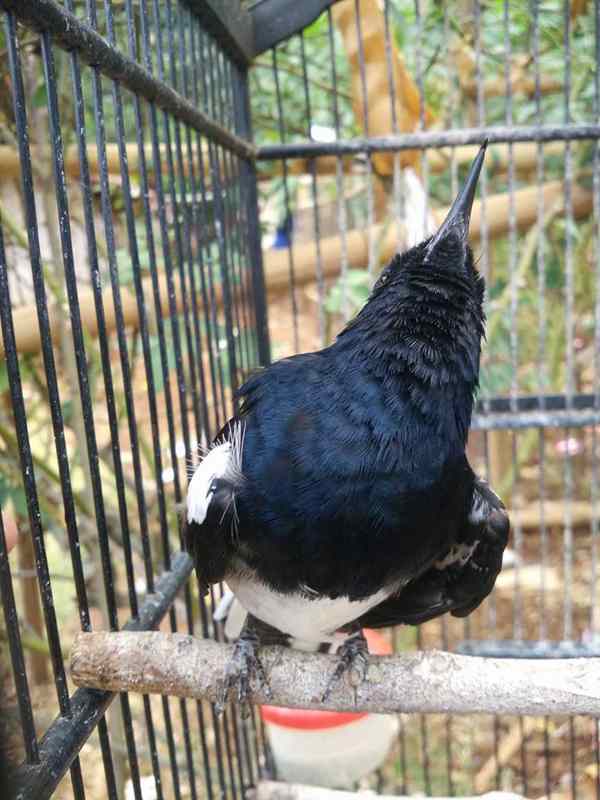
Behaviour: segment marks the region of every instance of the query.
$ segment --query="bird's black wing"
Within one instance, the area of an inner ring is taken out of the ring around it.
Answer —
[[[286,594],[308,586],[314,594],[363,601],[386,586],[417,577],[455,538],[458,523],[468,505],[473,476],[458,445],[447,435],[446,426],[429,426],[426,411],[416,407],[409,385],[398,389],[389,400],[378,370],[365,367],[350,348],[341,352],[333,346],[317,353],[299,355],[277,362],[249,379],[240,390],[245,425],[243,469],[244,482],[237,496],[240,524],[236,560],[258,574],[263,583]]]
[[[366,613],[359,621],[362,627],[378,628],[404,624],[417,625],[448,612],[457,617],[465,617],[478,607],[491,591],[502,566],[502,556],[508,540],[510,523],[504,505],[483,480],[475,480],[473,496],[468,517],[456,542],[448,553],[400,592]]]
[[[201,590],[207,592],[210,585],[224,580],[229,566],[239,544],[239,523],[237,497],[243,482],[241,466],[243,444],[248,418],[261,395],[262,388],[269,369],[257,369],[236,393],[240,406],[238,413],[226,422],[214,438],[208,451],[195,471],[189,486],[183,528],[183,546],[193,559]],[[222,475],[223,461],[219,459],[218,452],[230,444],[239,464]],[[217,457],[214,469],[208,468],[209,462]],[[200,476],[200,469],[205,467],[204,474]]]
[[[208,464],[210,459],[218,458],[213,471],[208,470],[201,480],[198,470],[194,475],[188,491],[188,499],[185,515],[183,534],[184,547],[193,559],[199,583],[202,591],[206,592],[209,585],[223,580],[235,548],[236,527],[238,523],[235,496],[237,489],[236,483],[238,479],[236,472],[229,469],[223,474],[222,466],[224,462],[219,459],[218,452],[229,445],[235,447],[235,439],[243,434],[243,418],[236,416],[227,422],[216,436],[204,461]],[[198,502],[202,507],[200,513],[191,510]],[[197,495],[192,502],[190,496],[193,492]]]

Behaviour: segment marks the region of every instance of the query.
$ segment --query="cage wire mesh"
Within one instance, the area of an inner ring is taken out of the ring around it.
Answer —
[[[71,687],[63,660],[78,629],[156,627],[222,638],[211,616],[220,588],[202,604],[179,546],[179,508],[190,468],[233,409],[232,389],[257,365],[272,358],[324,346],[361,306],[380,267],[398,249],[420,240],[439,221],[480,141],[492,142],[472,223],[479,266],[487,281],[488,334],[477,413],[469,446],[472,463],[509,503],[513,525],[512,556],[491,598],[467,620],[444,619],[389,633],[397,651],[432,647],[502,655],[598,654],[598,424],[600,420],[599,76],[600,2],[435,2],[423,0],[308,2],[292,18],[282,0],[245,4],[174,0],[2,0],[0,120],[0,504],[0,587],[5,614],[0,627],[0,736],[22,779],[23,797],[89,797],[238,797],[270,767],[259,714],[243,721],[234,705],[219,719],[208,703],[122,695],[117,700]],[[465,794],[506,787],[530,796],[600,798],[600,731],[593,719],[454,717],[402,716],[396,747],[370,786],[388,793]],[[256,56],[248,71],[239,42],[248,19],[255,22]],[[288,28],[304,15],[317,19],[303,29]]]
[[[469,445],[470,460],[508,502],[513,526],[510,555],[493,596],[465,621],[445,617],[422,626],[392,631],[397,651],[437,647],[491,655],[598,654],[598,606],[598,211],[599,3],[453,2],[347,0],[334,4],[312,24],[256,59],[250,74],[255,137],[260,149],[259,175],[270,327],[273,357],[325,346],[364,302],[376,274],[397,249],[418,242],[440,222],[479,143],[489,136],[491,143],[471,224],[476,256],[487,283],[487,329],[478,406]],[[379,776],[380,790],[445,795],[504,788],[532,796],[568,795],[595,798],[600,790],[598,722],[581,719],[403,717],[397,747]]]
[[[256,778],[262,744],[257,716],[243,722],[234,708],[218,720],[209,704],[122,695],[103,718],[107,703],[89,693],[72,694],[63,662],[77,628],[155,627],[216,637],[210,611],[220,592],[201,604],[191,582],[174,597],[189,576],[189,561],[179,553],[180,507],[189,469],[231,412],[232,388],[260,361],[252,269],[256,206],[241,137],[249,134],[245,74],[186,4],[173,2],[66,3],[6,4],[2,16],[2,179],[0,259],[0,312],[2,324],[0,485],[3,513],[0,550],[2,598],[6,614],[1,633],[12,657],[13,681],[8,680],[6,648],[2,647],[3,732],[11,762],[25,761],[21,773],[25,796],[44,797],[92,730],[97,729],[56,790],[56,797],[238,797]],[[15,558],[6,559],[11,526],[21,530]],[[83,24],[100,35],[77,43]]]

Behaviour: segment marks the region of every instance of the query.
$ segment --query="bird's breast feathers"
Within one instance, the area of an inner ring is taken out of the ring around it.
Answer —
[[[249,571],[237,571],[227,576],[227,583],[243,607],[254,616],[297,641],[314,644],[334,641],[337,631],[389,597],[398,587],[385,588],[370,596],[361,600],[352,601],[347,597],[330,598],[318,594],[306,586],[300,588],[298,592],[285,593],[274,590]]]

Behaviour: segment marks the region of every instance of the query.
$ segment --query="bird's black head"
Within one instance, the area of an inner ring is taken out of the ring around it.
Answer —
[[[411,385],[411,395],[426,414],[439,403],[453,406],[452,414],[460,414],[460,434],[465,436],[470,420],[474,394],[478,381],[481,339],[484,334],[484,315],[483,310],[484,282],[476,269],[468,238],[470,215],[486,148],[484,144],[474,161],[464,184],[437,233],[420,244],[395,257],[380,275],[365,306],[338,338],[339,347],[358,353],[374,369],[384,369],[386,375],[404,386]]]
[[[403,253],[396,256],[382,272],[374,287],[369,303],[375,302],[380,298],[393,292],[395,287],[404,287],[416,277],[418,286],[429,283],[434,287],[438,284],[457,281],[465,284],[465,289],[470,289],[478,298],[484,294],[482,280],[475,268],[472,252],[468,243],[470,217],[478,180],[485,156],[487,142],[481,148],[471,167],[464,185],[455,199],[444,221],[436,233],[418,245]]]

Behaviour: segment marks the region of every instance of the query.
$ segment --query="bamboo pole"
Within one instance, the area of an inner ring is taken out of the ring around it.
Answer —
[[[476,79],[476,64],[477,58],[474,46],[475,36],[475,27],[471,1],[465,0],[467,11],[466,17],[462,21],[461,35],[454,35],[449,48],[457,68],[457,73],[462,94],[468,99],[475,100],[480,89],[486,98],[506,95],[506,78],[486,79],[481,87]],[[536,80],[532,77],[530,59],[526,53],[514,57],[509,67],[510,71],[509,79],[511,92],[515,95],[533,96],[537,90]],[[541,75],[539,81],[539,91],[543,95],[564,92],[563,81],[547,75]]]
[[[427,151],[427,157],[430,171],[436,174],[442,173],[449,168],[453,155],[458,167],[470,165],[479,151],[479,145],[464,145],[453,148],[443,148]],[[512,164],[517,172],[530,172],[537,169],[538,145],[534,142],[523,142],[512,145]],[[507,144],[496,144],[488,146],[486,157],[486,169],[489,174],[497,174],[506,172],[509,166],[511,157],[511,146]],[[565,142],[551,142],[543,145],[543,157],[554,156],[562,156],[565,152]]]
[[[426,155],[430,172],[436,174],[442,173],[449,169],[453,155],[458,167],[470,165],[479,150],[479,145],[464,145],[453,148],[443,148],[427,150]],[[311,175],[311,163],[314,163],[318,175],[336,175],[338,156],[320,156],[313,159],[299,158],[288,159],[288,175]],[[520,142],[512,145],[512,162],[517,173],[530,172],[537,169],[538,145],[534,142]],[[487,174],[500,174],[508,171],[510,150],[508,144],[495,144],[488,146],[486,161]],[[283,173],[282,161],[258,161],[259,180],[268,180]],[[563,155],[565,147],[565,142],[550,142],[543,145],[543,153],[545,157]],[[344,172],[349,175],[356,171],[359,163],[354,155],[341,156]]]
[[[390,52],[391,66],[387,63],[384,13],[377,0],[360,0],[360,39],[354,0],[343,0],[332,7],[333,21],[343,37],[345,50],[351,66],[352,103],[356,121],[361,124],[368,119],[368,136],[386,135],[395,130],[392,103],[394,104],[397,133],[412,132],[418,127],[420,112],[420,96],[417,88],[392,37],[390,37]],[[373,164],[379,175],[393,175],[394,153],[377,153],[372,156]],[[418,168],[420,157],[419,151],[403,151],[400,155],[400,165]],[[390,66],[393,78],[393,93],[389,81]],[[368,115],[365,114],[365,96],[368,103]],[[364,57],[364,65],[361,71],[361,57]],[[426,111],[426,123],[431,119]],[[362,41],[362,52],[358,42]],[[362,74],[364,70],[364,89]]]
[[[577,16],[581,15],[586,13],[589,2],[589,0],[572,0],[571,4],[570,13],[571,19],[575,20]]]
[[[311,175],[313,161],[318,175],[335,175],[339,158],[335,156],[319,156],[314,159],[296,158],[288,159],[288,175]],[[537,169],[537,143],[522,142],[512,145],[513,164],[517,172],[527,172]],[[20,178],[20,163],[18,153],[14,147],[0,144],[0,180],[5,181]],[[489,145],[486,164],[489,174],[503,173],[507,170],[509,162],[509,146],[505,144]],[[452,147],[425,151],[431,173],[438,174],[449,169],[452,157]],[[282,160],[257,162],[259,180],[268,180],[283,174]],[[78,151],[75,146],[68,146],[65,155],[65,170],[70,177],[77,178],[81,175]],[[454,157],[459,167],[470,164],[479,150],[479,145],[465,145],[454,148]],[[119,153],[117,144],[107,144],[107,163],[109,174],[120,177]],[[136,174],[139,170],[139,151],[136,143],[127,143],[126,149],[130,174]],[[90,144],[87,148],[87,156],[92,176],[99,173],[99,161],[97,148]],[[566,145],[562,142],[549,142],[543,146],[544,156],[561,155]],[[354,155],[342,155],[341,160],[345,174],[356,172],[358,162]],[[152,171],[154,162],[151,147],[146,145],[145,154],[148,168]],[[210,179],[210,173],[207,155],[203,153],[205,175]],[[166,171],[166,147],[161,144],[162,166]],[[34,161],[40,158],[39,148],[31,147]]]
[[[40,351],[40,336],[34,304],[15,309],[13,319],[18,350],[20,354],[34,354]],[[289,255],[286,249],[267,252],[264,257],[266,287],[270,298],[289,289]],[[497,194],[486,198],[487,232],[492,239],[507,233],[509,226],[509,194]],[[534,186],[514,192],[515,218],[518,230],[528,229],[537,222],[538,208],[538,188]],[[378,245],[378,258],[380,263],[387,263],[398,250],[398,241],[404,241],[404,232],[398,223],[373,225],[371,235]],[[316,279],[316,252],[314,243],[310,242],[293,247],[296,285],[302,285]],[[353,229],[346,234],[348,268],[363,268],[369,261],[369,231]],[[340,239],[337,235],[321,239],[320,246],[322,270],[325,279],[339,275],[342,251]],[[90,336],[97,337],[98,329],[92,290],[86,289],[80,292],[80,304],[83,326]],[[573,218],[587,217],[591,212],[593,204],[592,192],[575,185],[572,190]],[[123,312],[125,324],[132,329],[137,329],[139,321],[136,299],[133,292],[125,287],[122,291]],[[564,184],[560,181],[545,183],[542,189],[544,205],[547,209],[564,195]],[[111,290],[107,288],[103,294],[106,318],[106,329],[109,334],[116,329],[116,323]],[[471,240],[478,240],[481,233],[481,202],[476,200],[473,207],[470,226]],[[169,316],[168,289],[165,274],[159,276],[159,286],[164,317]],[[51,308],[48,312],[52,337],[57,336],[59,322],[56,308]],[[150,278],[143,280],[144,294],[148,307],[152,306],[152,288]],[[183,307],[179,279],[174,277],[176,307],[179,312]],[[438,223],[444,218],[448,208],[436,210],[434,215]],[[217,305],[222,302],[221,288],[217,284],[215,291]],[[0,335],[0,359],[4,357],[4,345]]]
[[[17,151],[13,145],[0,145],[0,174],[3,181],[20,177],[21,171],[20,163]],[[79,153],[77,145],[71,145],[66,148],[65,155],[65,170],[67,175],[76,178],[80,176],[80,164]],[[106,156],[108,171],[110,175],[120,175],[120,165],[119,146],[113,143],[106,146]],[[126,149],[129,172],[134,174],[139,170],[140,162],[138,145],[134,143],[126,143]],[[87,145],[87,158],[92,176],[98,175],[100,168],[100,161],[97,147],[93,145]],[[49,148],[31,146],[33,163],[39,163],[41,158],[48,158]],[[151,173],[154,169],[152,145],[145,145],[144,152],[148,168]],[[166,146],[162,143],[160,147],[162,172],[166,172],[167,168],[166,155]],[[207,152],[203,150],[202,154],[205,173],[209,175],[210,171]],[[193,145],[193,158],[197,162],[197,147]],[[196,169],[199,165],[195,162]]]
[[[536,79],[525,76],[521,74],[521,67],[515,68],[511,82],[511,87],[512,93],[516,95],[521,94],[530,97],[534,96],[536,89]],[[486,81],[483,88],[485,98],[505,96],[506,92],[506,82],[504,78],[499,78]],[[548,76],[542,76],[540,79],[540,93],[544,95],[563,92],[564,86],[562,81]],[[477,98],[478,86],[475,81],[470,81],[463,86],[463,90],[468,97]]]
[[[21,584],[22,608],[23,621],[30,627],[36,640],[45,643],[45,626],[35,568],[36,562],[33,541],[30,532],[20,537],[18,548],[18,564],[21,574],[20,580]],[[50,663],[48,650],[31,648],[29,654],[29,664],[31,672],[31,680],[34,685],[41,686],[48,684],[50,680]],[[26,521],[22,519],[23,528],[26,529]]]
[[[289,287],[289,255],[287,250],[276,250],[265,254],[264,260],[267,291],[275,295]],[[486,197],[486,215],[488,235],[492,239],[506,234],[509,229],[509,195],[503,193]],[[538,210],[538,188],[534,186],[519,190],[514,193],[515,219],[518,230],[526,230],[537,222]],[[396,222],[389,225],[379,224],[372,227],[371,235],[377,240],[380,264],[388,262],[398,250],[398,241],[404,241],[404,234]],[[296,283],[302,284],[315,279],[316,260],[314,243],[310,242],[293,247]],[[348,268],[362,268],[368,263],[368,251],[369,231],[353,229],[347,233]],[[338,275],[341,256],[341,244],[338,236],[325,237],[320,241],[322,269],[325,277]],[[593,206],[592,192],[576,185],[573,189],[573,211],[575,219],[588,216]],[[544,184],[542,191],[545,208],[549,207],[564,196],[564,185],[560,180]],[[472,241],[479,240],[481,233],[481,201],[476,201],[473,206],[470,225],[470,237]],[[440,224],[449,210],[445,208],[434,212],[435,219]]]
[[[573,528],[591,525],[594,518],[600,516],[600,509],[594,508],[591,503],[583,501],[559,501],[545,500],[543,504],[543,519],[544,525],[547,529],[564,527],[567,511]],[[513,521],[518,520],[519,525],[522,529],[533,530],[540,528],[542,521],[542,508],[539,501],[520,508],[515,508],[509,511],[510,516]]]
[[[375,795],[370,791],[364,792],[360,791],[356,792],[336,790],[322,787],[275,781],[259,781],[255,788],[246,792],[251,800],[361,800],[361,798],[368,798],[374,800],[414,800],[414,796],[383,795]],[[470,797],[456,797],[452,800],[524,800],[522,796],[511,792],[497,791],[493,791]],[[431,800],[451,800],[450,798],[436,796]]]
[[[296,708],[381,713],[426,713],[540,715],[600,715],[600,658],[556,659],[541,660],[480,658],[437,651],[418,652],[400,656],[372,656],[367,679],[356,691],[341,680],[326,702],[321,701],[337,661],[335,656],[301,652],[285,648],[267,647],[261,649],[261,658],[270,682],[271,695],[262,688],[253,690],[252,702]],[[71,653],[71,675],[75,685],[116,692],[128,691],[216,701],[226,666],[233,654],[233,647],[186,635],[151,632],[78,633]]]
[[[18,351],[21,354],[35,354],[40,351],[41,343],[35,307],[33,304],[17,308],[13,313],[13,321]],[[96,315],[93,293],[90,289],[82,289],[79,294],[81,316],[84,329],[93,338],[98,337],[98,323]],[[121,293],[123,315],[126,326],[136,330],[139,325],[139,318],[136,297],[131,289],[123,287]],[[105,322],[107,334],[113,332],[117,324],[111,288],[103,290],[103,300],[105,311]],[[164,318],[170,315],[168,299],[168,283],[165,275],[161,274],[158,280]],[[59,326],[59,311],[56,307],[48,308],[50,329],[53,341],[58,338]],[[147,278],[142,281],[145,300],[147,307],[153,307],[152,279]],[[183,308],[180,279],[174,275],[173,281],[175,289],[175,308],[179,313]],[[216,301],[220,304],[222,299],[220,286],[215,286]],[[4,358],[4,345],[0,333],[0,358]]]

